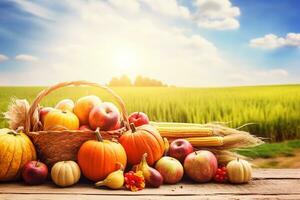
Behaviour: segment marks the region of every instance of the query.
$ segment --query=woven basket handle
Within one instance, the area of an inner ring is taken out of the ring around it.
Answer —
[[[121,97],[114,92],[113,90],[108,87],[95,83],[86,81],[73,81],[69,82],[64,82],[56,84],[41,91],[35,99],[32,104],[26,116],[25,127],[24,126],[25,133],[29,133],[31,128],[32,118],[34,113],[42,99],[55,90],[56,90],[63,87],[72,86],[91,86],[100,88],[105,90],[113,96],[119,105],[121,109],[122,116],[126,123],[125,124],[125,125],[128,131],[129,128],[128,115],[127,111],[125,107],[125,104]]]

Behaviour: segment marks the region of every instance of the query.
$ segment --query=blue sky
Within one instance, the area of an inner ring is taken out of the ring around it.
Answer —
[[[300,83],[300,28],[299,17],[300,2],[296,0],[195,0],[191,1],[181,0],[128,0],[52,1],[48,0],[40,1],[5,0],[0,2],[0,85],[45,85],[68,80],[85,79],[102,83],[107,83],[111,77],[126,74],[133,78],[138,75],[148,76],[162,80],[169,84],[181,86],[220,86],[243,85]]]

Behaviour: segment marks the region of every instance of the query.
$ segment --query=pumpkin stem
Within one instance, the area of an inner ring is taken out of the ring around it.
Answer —
[[[6,133],[9,134],[16,136],[21,134],[19,133],[18,132],[14,130],[10,130],[10,131]]]
[[[136,132],[136,128],[134,124],[135,123],[130,123],[130,127],[132,131],[132,133]]]
[[[237,157],[237,161],[239,162],[239,157]]]
[[[95,132],[96,136],[98,141],[102,142],[103,140],[103,139],[100,132],[100,128],[98,126]]]

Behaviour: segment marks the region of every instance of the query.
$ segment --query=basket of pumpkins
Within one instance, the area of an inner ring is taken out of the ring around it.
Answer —
[[[121,162],[125,167],[127,162],[126,154],[123,147],[129,151],[134,151],[135,153],[128,157],[128,161],[132,164],[138,164],[140,156],[138,152],[146,152],[149,156],[149,161],[151,164],[161,157],[163,152],[163,141],[157,130],[150,125],[139,127],[135,127],[129,124],[128,117],[124,102],[121,97],[108,87],[100,85],[96,83],[85,81],[74,81],[70,82],[65,82],[54,85],[43,90],[38,94],[29,107],[24,120],[24,132],[32,141],[36,149],[39,159],[51,167],[58,161],[86,159],[86,165],[94,164],[83,154],[77,155],[79,148],[84,142],[89,140],[100,141],[111,141],[102,143],[104,151],[102,157],[107,158],[105,162]],[[98,96],[92,95],[81,97],[75,103],[68,98],[57,103],[55,107],[40,107],[40,102],[51,93],[58,89],[70,86],[86,86],[95,87],[106,91],[113,96],[119,107],[110,102],[102,102]],[[145,149],[136,150],[135,143],[140,144],[146,143]],[[96,151],[92,144],[86,144],[88,151]],[[121,142],[123,146],[118,142],[119,136],[123,136]],[[134,138],[130,135],[135,131]]]

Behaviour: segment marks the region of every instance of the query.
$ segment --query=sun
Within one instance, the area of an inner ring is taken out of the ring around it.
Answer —
[[[136,68],[138,64],[138,58],[137,53],[134,49],[126,47],[127,48],[123,47],[116,50],[113,56],[113,62],[115,66],[119,69],[129,69]]]

